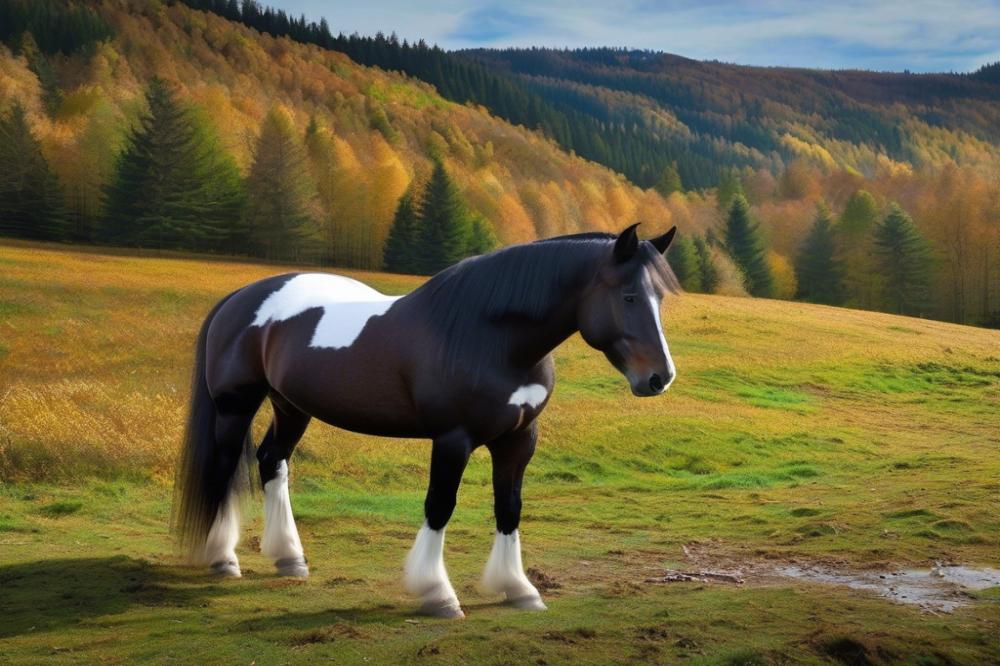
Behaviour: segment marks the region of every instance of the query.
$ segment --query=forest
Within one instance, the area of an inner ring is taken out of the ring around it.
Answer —
[[[219,253],[425,274],[498,245],[587,230],[615,231],[639,220],[648,235],[677,224],[681,232],[669,258],[686,290],[804,300],[1000,327],[1000,91],[995,64],[968,75],[849,72],[746,67],[622,49],[473,51],[455,52],[385,36],[335,35],[336,27],[289,16],[250,0],[188,0],[176,2],[13,0],[0,5],[0,232],[13,237]]]

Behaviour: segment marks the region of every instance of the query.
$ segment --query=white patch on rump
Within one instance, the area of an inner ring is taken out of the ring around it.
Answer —
[[[316,273],[295,276],[266,298],[257,310],[252,326],[258,327],[270,322],[278,322],[290,319],[310,309],[323,308],[324,312],[318,323],[309,346],[317,348],[342,348],[351,346],[372,317],[383,314],[400,297],[388,296],[360,282],[343,276]]]
[[[406,559],[404,579],[405,586],[409,592],[420,597],[425,610],[451,612],[456,614],[461,613],[458,599],[448,578],[443,559],[444,529],[434,530],[425,522],[419,531],[412,547]]]
[[[537,384],[530,384],[517,388],[511,395],[508,402],[509,405],[517,406],[526,405],[536,409],[547,398],[547,390],[543,385]]]
[[[264,533],[261,543],[261,552],[275,560],[303,559],[303,550],[293,517],[288,486],[288,465],[283,459],[277,466],[277,476],[264,484],[265,502]]]

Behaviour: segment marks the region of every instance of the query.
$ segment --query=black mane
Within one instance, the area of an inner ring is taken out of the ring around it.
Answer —
[[[501,321],[541,322],[565,299],[589,283],[616,238],[613,234],[590,232],[538,240],[534,242],[510,246],[485,255],[468,258],[434,276],[414,293],[426,297],[429,303],[429,321],[439,334],[441,342],[441,361],[451,370],[472,371],[478,381],[479,370],[484,365],[501,360],[508,351],[502,328],[494,326]],[[651,269],[663,291],[674,292],[679,290],[676,279],[658,252],[647,243],[640,247],[642,262]],[[495,327],[496,335],[488,335],[487,327]]]

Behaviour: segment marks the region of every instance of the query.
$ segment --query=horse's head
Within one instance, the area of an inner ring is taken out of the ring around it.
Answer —
[[[602,259],[594,278],[585,290],[578,316],[578,325],[585,342],[603,352],[611,363],[628,378],[633,394],[637,396],[654,396],[662,393],[671,385],[676,373],[661,326],[660,315],[661,300],[665,292],[674,288],[675,280],[663,256],[672,241],[676,228],[672,228],[662,236],[646,241],[639,241],[636,232],[636,224],[622,231],[612,248]]]

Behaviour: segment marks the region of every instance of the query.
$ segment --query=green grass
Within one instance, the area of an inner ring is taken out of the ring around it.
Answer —
[[[540,423],[540,445],[526,476],[522,527],[525,563],[560,585],[544,592],[550,611],[526,615],[501,606],[475,586],[492,539],[490,464],[482,449],[473,455],[448,532],[447,565],[469,619],[460,623],[417,618],[399,582],[403,559],[421,519],[429,450],[426,442],[363,437],[316,424],[307,433],[292,464],[292,498],[313,576],[305,583],[278,579],[252,544],[261,535],[260,495],[249,498],[241,557],[245,578],[220,583],[181,565],[168,534],[172,476],[187,390],[191,345],[203,315],[217,298],[244,283],[288,268],[190,258],[146,258],[25,244],[0,245],[0,436],[0,659],[3,663],[185,661],[264,664],[309,662],[578,663],[989,663],[999,656],[1000,610],[995,590],[976,593],[980,601],[949,616],[936,616],[846,590],[764,579],[743,587],[696,584],[651,585],[643,582],[666,567],[686,567],[684,546],[736,562],[819,561],[832,566],[894,568],[946,561],[997,566],[1000,549],[1000,333],[940,323],[782,302],[688,295],[668,303],[664,319],[680,377],[665,398],[637,400],[603,358],[575,337],[556,353],[558,387]],[[418,283],[415,278],[351,272],[379,289],[401,294]]]

